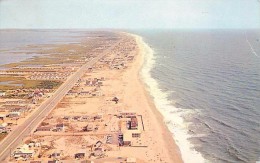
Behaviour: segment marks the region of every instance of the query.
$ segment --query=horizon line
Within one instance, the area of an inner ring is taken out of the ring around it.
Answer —
[[[139,30],[143,29],[152,30],[206,30],[204,29],[208,30],[223,29],[227,29],[244,30],[251,29],[260,30],[260,27],[241,28],[209,28],[167,28],[169,27],[163,28],[156,28],[146,27],[148,28],[143,27],[141,28],[0,28],[0,30]]]

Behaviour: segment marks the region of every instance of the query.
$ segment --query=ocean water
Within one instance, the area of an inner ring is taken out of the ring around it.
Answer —
[[[146,48],[145,59],[145,63],[141,73],[144,81],[157,107],[165,117],[165,122],[173,134],[176,141],[181,151],[184,162],[189,163],[209,162],[224,163],[254,163],[260,160],[260,30],[196,30],[192,31],[184,30],[145,30],[141,31],[129,31],[142,37]]]

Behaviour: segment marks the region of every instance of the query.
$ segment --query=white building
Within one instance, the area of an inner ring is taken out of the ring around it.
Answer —
[[[4,92],[0,92],[0,96],[5,96],[7,94]]]

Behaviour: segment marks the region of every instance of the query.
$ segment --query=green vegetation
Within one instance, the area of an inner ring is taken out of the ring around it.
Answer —
[[[4,76],[0,77],[0,82],[9,82],[9,84],[0,84],[0,90],[12,90],[22,88],[28,89],[30,88],[34,89],[36,88],[53,89],[58,88],[62,83],[62,81],[58,81],[44,80],[28,80],[24,77],[7,76],[3,77]]]
[[[62,83],[61,81],[41,81],[38,86],[38,88],[51,89],[59,87]]]
[[[24,80],[25,78],[24,77],[12,76],[0,76],[0,82],[6,82],[11,81],[9,82],[15,81]]]

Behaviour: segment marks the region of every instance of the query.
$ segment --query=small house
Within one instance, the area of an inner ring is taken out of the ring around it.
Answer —
[[[81,130],[88,132],[89,131],[93,131],[93,125],[91,124],[86,125],[88,126],[83,127],[83,129]]]
[[[7,94],[4,92],[0,92],[0,97],[5,96]]]
[[[56,127],[56,131],[64,131],[65,129],[65,128],[64,124],[57,124]]]
[[[95,119],[93,120],[98,120],[103,118],[103,115],[102,114],[98,114],[93,117]]]
[[[4,120],[6,117],[6,115],[4,114],[0,114],[0,120]]]
[[[55,160],[52,160],[48,161],[48,163],[58,163],[60,161]]]
[[[70,116],[64,116],[63,119],[65,120],[69,120],[70,118]]]
[[[82,120],[88,120],[89,118],[89,116],[82,116]]]
[[[90,81],[88,79],[85,84],[88,86],[89,84],[90,86]]]
[[[89,95],[91,93],[88,91],[81,91],[79,94],[83,96]]]
[[[73,90],[71,90],[66,94],[69,96],[74,96],[78,95],[78,92]]]
[[[85,158],[85,153],[81,152],[79,153],[77,153],[74,155],[75,159],[81,159]]]
[[[21,113],[22,112],[10,112],[8,116],[10,118],[20,117]]]
[[[35,130],[38,131],[51,131],[52,127],[48,126],[42,126],[40,127],[39,127]]]
[[[7,128],[5,127],[7,127],[7,123],[4,123],[0,124],[0,133],[6,132]]]
[[[0,123],[0,128],[7,127],[7,123],[2,123],[1,125]]]
[[[17,149],[14,153],[14,158],[17,159],[21,157],[24,158],[31,158],[34,154],[34,150],[30,150],[28,146],[29,145],[24,144],[22,147],[18,148]]]
[[[81,118],[81,116],[74,116],[72,119],[76,121],[79,121]]]
[[[99,147],[101,148],[95,148],[94,152],[94,156],[101,156],[103,153],[103,148]]]
[[[62,157],[62,154],[58,152],[55,152],[51,154],[50,157],[53,158],[58,159]]]

